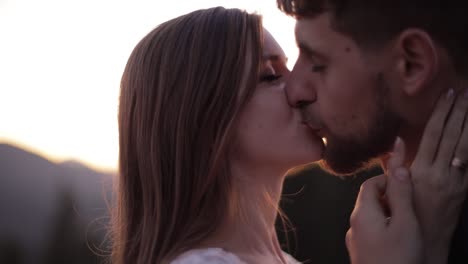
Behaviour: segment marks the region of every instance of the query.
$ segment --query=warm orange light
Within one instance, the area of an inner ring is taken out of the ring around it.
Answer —
[[[0,3],[0,70],[0,141],[19,142],[58,160],[69,159],[77,159],[96,166],[106,168],[116,168],[118,155],[117,108],[120,78],[129,55],[139,40],[157,25],[169,19],[197,9],[217,6],[238,7],[251,11],[257,11],[264,15],[264,25],[277,39],[284,49],[289,59],[288,67],[292,67],[297,54],[294,38],[294,19],[282,14],[272,0],[253,1],[249,0],[210,0],[188,1],[181,5],[178,1],[166,1],[162,7],[159,1],[97,1],[86,0],[77,2],[50,0],[26,0],[22,1],[4,1]]]

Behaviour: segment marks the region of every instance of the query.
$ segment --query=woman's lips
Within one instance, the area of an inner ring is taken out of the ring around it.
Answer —
[[[327,142],[323,128],[320,128],[311,126],[305,122],[302,122],[302,123],[306,128],[313,136],[319,138],[323,143],[325,147]]]

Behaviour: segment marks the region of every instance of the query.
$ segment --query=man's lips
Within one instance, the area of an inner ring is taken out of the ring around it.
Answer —
[[[309,123],[305,122],[302,122],[303,124],[309,128],[312,132],[313,133],[318,136],[322,138],[326,136],[325,135],[323,128],[321,127],[314,126]]]
[[[312,129],[313,133],[317,135],[317,136],[322,138],[326,138],[324,131],[321,129]]]

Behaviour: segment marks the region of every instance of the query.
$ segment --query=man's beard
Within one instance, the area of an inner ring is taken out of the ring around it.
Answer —
[[[344,136],[340,136],[332,133],[328,135],[326,148],[324,154],[323,159],[320,163],[324,169],[334,174],[341,175],[351,175],[368,168],[372,163],[373,160],[386,153],[391,150],[399,130],[401,119],[398,115],[391,110],[386,100],[387,96],[388,87],[382,78],[380,74],[377,79],[378,91],[375,102],[376,104],[376,111],[370,121],[367,131],[358,131],[354,135]]]

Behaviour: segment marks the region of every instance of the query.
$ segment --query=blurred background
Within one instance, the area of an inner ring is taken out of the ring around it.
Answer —
[[[77,1],[55,0],[0,0],[0,263],[102,263],[108,257],[108,214],[112,201],[112,182],[117,172],[118,143],[117,124],[117,106],[120,78],[129,55],[139,40],[157,25],[169,19],[197,9],[216,6],[237,7],[264,15],[264,25],[275,37],[289,57],[289,68],[294,64],[297,54],[294,38],[294,21],[277,10],[275,0],[225,0],[171,1],[87,0]],[[293,172],[285,184],[283,206],[295,228],[294,232],[283,233],[282,227],[278,229],[282,242],[290,241],[290,248],[284,247],[301,261],[319,263],[348,263],[344,240],[344,235],[348,227],[348,221],[360,183],[380,171],[375,169],[344,179],[328,175],[317,167],[311,166]]]

